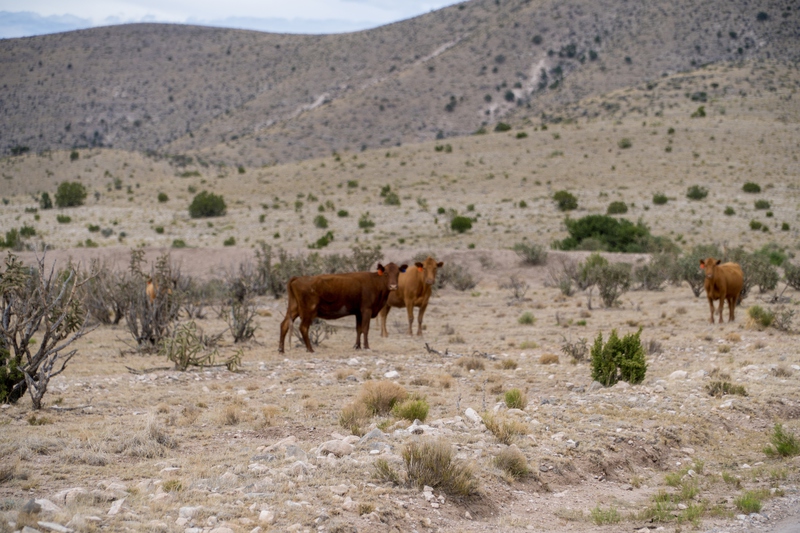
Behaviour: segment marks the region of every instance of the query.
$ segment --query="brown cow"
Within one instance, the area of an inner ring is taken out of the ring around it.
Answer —
[[[438,267],[443,267],[443,262],[437,262],[432,257],[428,257],[424,262],[415,262],[416,269],[412,269],[400,275],[398,281],[398,289],[390,294],[386,304],[380,312],[381,332],[382,337],[389,337],[386,324],[388,315],[392,307],[405,307],[408,315],[408,334],[413,335],[413,308],[419,306],[417,335],[422,335],[422,321],[430,298]]]
[[[287,284],[288,306],[286,315],[281,325],[279,352],[283,354],[285,338],[297,316],[301,317],[300,332],[308,352],[314,352],[309,337],[308,330],[315,318],[328,319],[335,319],[355,314],[357,337],[354,349],[360,349],[362,332],[364,340],[364,349],[369,349],[368,338],[370,319],[376,317],[385,304],[390,292],[396,290],[399,274],[406,271],[407,265],[398,266],[392,262],[385,266],[378,264],[377,272],[359,272],[298,277],[291,278]]]
[[[146,294],[150,303],[152,304],[156,297],[157,288],[152,279],[148,277],[146,284]]]
[[[734,309],[740,293],[743,287],[743,271],[738,263],[728,263],[720,264],[720,261],[713,258],[708,258],[700,261],[700,268],[705,270],[706,277],[704,284],[711,310],[710,322],[714,324],[714,300],[720,300],[719,309],[719,322],[723,323],[723,308],[726,300],[729,304],[729,322],[734,321]]]

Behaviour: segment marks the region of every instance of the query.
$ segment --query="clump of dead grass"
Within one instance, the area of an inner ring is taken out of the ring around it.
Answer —
[[[400,485],[402,481],[400,475],[397,470],[392,467],[386,459],[380,458],[373,462],[374,478],[382,482],[389,482],[395,485]]]
[[[362,436],[364,434],[363,427],[371,420],[372,412],[363,403],[355,401],[349,404],[342,409],[339,416],[339,425],[349,431],[354,435]]]
[[[527,459],[521,451],[514,445],[512,445],[500,451],[494,458],[492,462],[494,466],[503,471],[508,481],[516,481],[530,474],[530,470]]]
[[[555,364],[559,364],[559,356],[556,354],[552,354],[548,353],[546,354],[542,354],[539,359],[539,363],[543,365]]]
[[[445,373],[441,373],[437,378],[439,386],[443,389],[447,389],[451,388],[454,382],[454,379],[452,375]]]
[[[396,404],[404,400],[408,397],[408,392],[404,387],[394,382],[380,380],[382,381],[369,381],[364,384],[355,402],[362,404],[374,415],[384,414],[389,413]]]
[[[721,397],[725,395],[733,395],[748,396],[746,389],[743,385],[735,385],[727,381],[714,381],[707,384],[705,388],[708,394],[715,397]]]
[[[481,358],[474,356],[466,356],[459,358],[456,362],[456,364],[464,368],[468,371],[473,370],[484,370],[485,366],[484,362]]]
[[[736,332],[730,332],[725,337],[727,341],[731,342],[736,343],[741,341],[741,335]]]
[[[171,436],[166,433],[162,425],[154,414],[150,414],[146,419],[142,428],[128,435],[124,436],[122,440],[117,443],[116,452],[135,457],[148,458],[161,457],[165,455],[167,449],[173,449],[177,447],[177,441]]]
[[[515,370],[518,366],[517,360],[511,359],[504,359],[497,364],[497,367],[504,370]]]
[[[446,440],[423,440],[409,443],[402,451],[402,455],[406,468],[409,481],[418,487],[428,486],[439,489],[450,495],[467,497],[476,495],[479,487],[479,482],[473,470],[469,465],[454,460],[453,448]]]
[[[528,432],[528,428],[524,423],[517,420],[495,415],[487,412],[482,415],[483,422],[489,431],[496,437],[498,441],[509,446],[519,435],[523,435]]]

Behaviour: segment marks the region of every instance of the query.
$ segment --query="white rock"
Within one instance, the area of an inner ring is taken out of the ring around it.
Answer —
[[[231,528],[225,527],[219,527],[211,530],[210,533],[236,533]]]
[[[46,512],[57,513],[61,511],[61,508],[51,501],[47,499],[35,499],[35,503],[41,505],[41,511]]]
[[[84,495],[88,494],[88,490],[81,487],[76,487],[68,489],[60,491],[54,495],[54,499],[60,504],[64,505],[68,505],[75,502],[78,498]]]
[[[358,359],[354,357],[350,359],[349,359],[347,363],[350,366],[358,366],[360,363]]]
[[[678,370],[676,371],[675,371],[669,375],[668,379],[675,380],[685,380],[688,375],[688,371]]]
[[[628,382],[624,381],[618,381],[612,388],[612,389],[621,390],[629,389],[631,386]]]
[[[482,422],[481,418],[475,410],[471,408],[467,408],[465,411],[465,417],[471,422],[476,424]]]
[[[514,408],[512,408],[507,410],[507,414],[522,417],[527,416],[526,412],[520,409]]]
[[[385,378],[390,379],[396,379],[400,377],[399,371],[393,370],[392,371],[386,372],[384,375]]]
[[[202,508],[201,506],[191,507],[189,506],[179,508],[179,517],[189,519],[193,518]]]
[[[352,511],[356,509],[357,508],[357,504],[348,496],[349,497],[346,497],[344,502],[342,505],[342,509],[346,511]]]
[[[344,495],[348,492],[349,488],[348,486],[344,484],[339,484],[341,485],[331,486],[330,488],[331,492],[340,496]]]
[[[733,400],[727,400],[720,405],[719,408],[724,409],[731,408],[734,402]]]
[[[73,533],[74,531],[73,529],[63,526],[60,524],[53,522],[39,521],[38,526],[44,529],[58,533]]]
[[[118,514],[126,498],[122,498],[122,499],[114,501],[111,506],[108,512],[108,515],[113,515],[111,516]]]

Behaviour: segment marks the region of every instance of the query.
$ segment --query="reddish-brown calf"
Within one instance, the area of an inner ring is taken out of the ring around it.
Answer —
[[[388,332],[386,324],[388,315],[392,307],[406,307],[408,320],[408,334],[413,335],[414,307],[419,307],[417,335],[422,335],[422,327],[423,317],[427,307],[435,281],[437,269],[443,266],[443,262],[437,262],[432,257],[428,257],[424,262],[415,262],[416,268],[407,271],[399,275],[397,291],[391,292],[385,305],[380,313],[381,333],[382,337],[388,337]]]
[[[723,308],[726,300],[729,304],[729,322],[734,321],[734,309],[743,286],[743,271],[738,263],[728,263],[720,264],[720,261],[713,258],[708,258],[700,261],[700,268],[705,270],[705,280],[704,284],[711,312],[710,322],[714,324],[714,300],[720,300],[719,309],[719,322],[723,323]]]

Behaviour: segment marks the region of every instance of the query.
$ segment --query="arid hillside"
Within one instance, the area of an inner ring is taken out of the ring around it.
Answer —
[[[514,124],[535,124],[585,116],[636,113],[653,117],[665,104],[651,95],[635,108],[607,101],[590,110],[575,106],[579,101],[629,87],[660,91],[662,78],[720,62],[770,59],[789,66],[800,60],[798,11],[786,0],[764,2],[683,0],[672,2],[513,0],[473,0],[402,22],[364,32],[329,36],[283,35],[221,29],[147,24],[109,27],[0,42],[0,150],[4,153],[92,147],[198,155],[207,160],[250,165],[301,160],[341,152],[461,136],[502,121]],[[794,75],[788,84],[796,91],[798,78]]]

